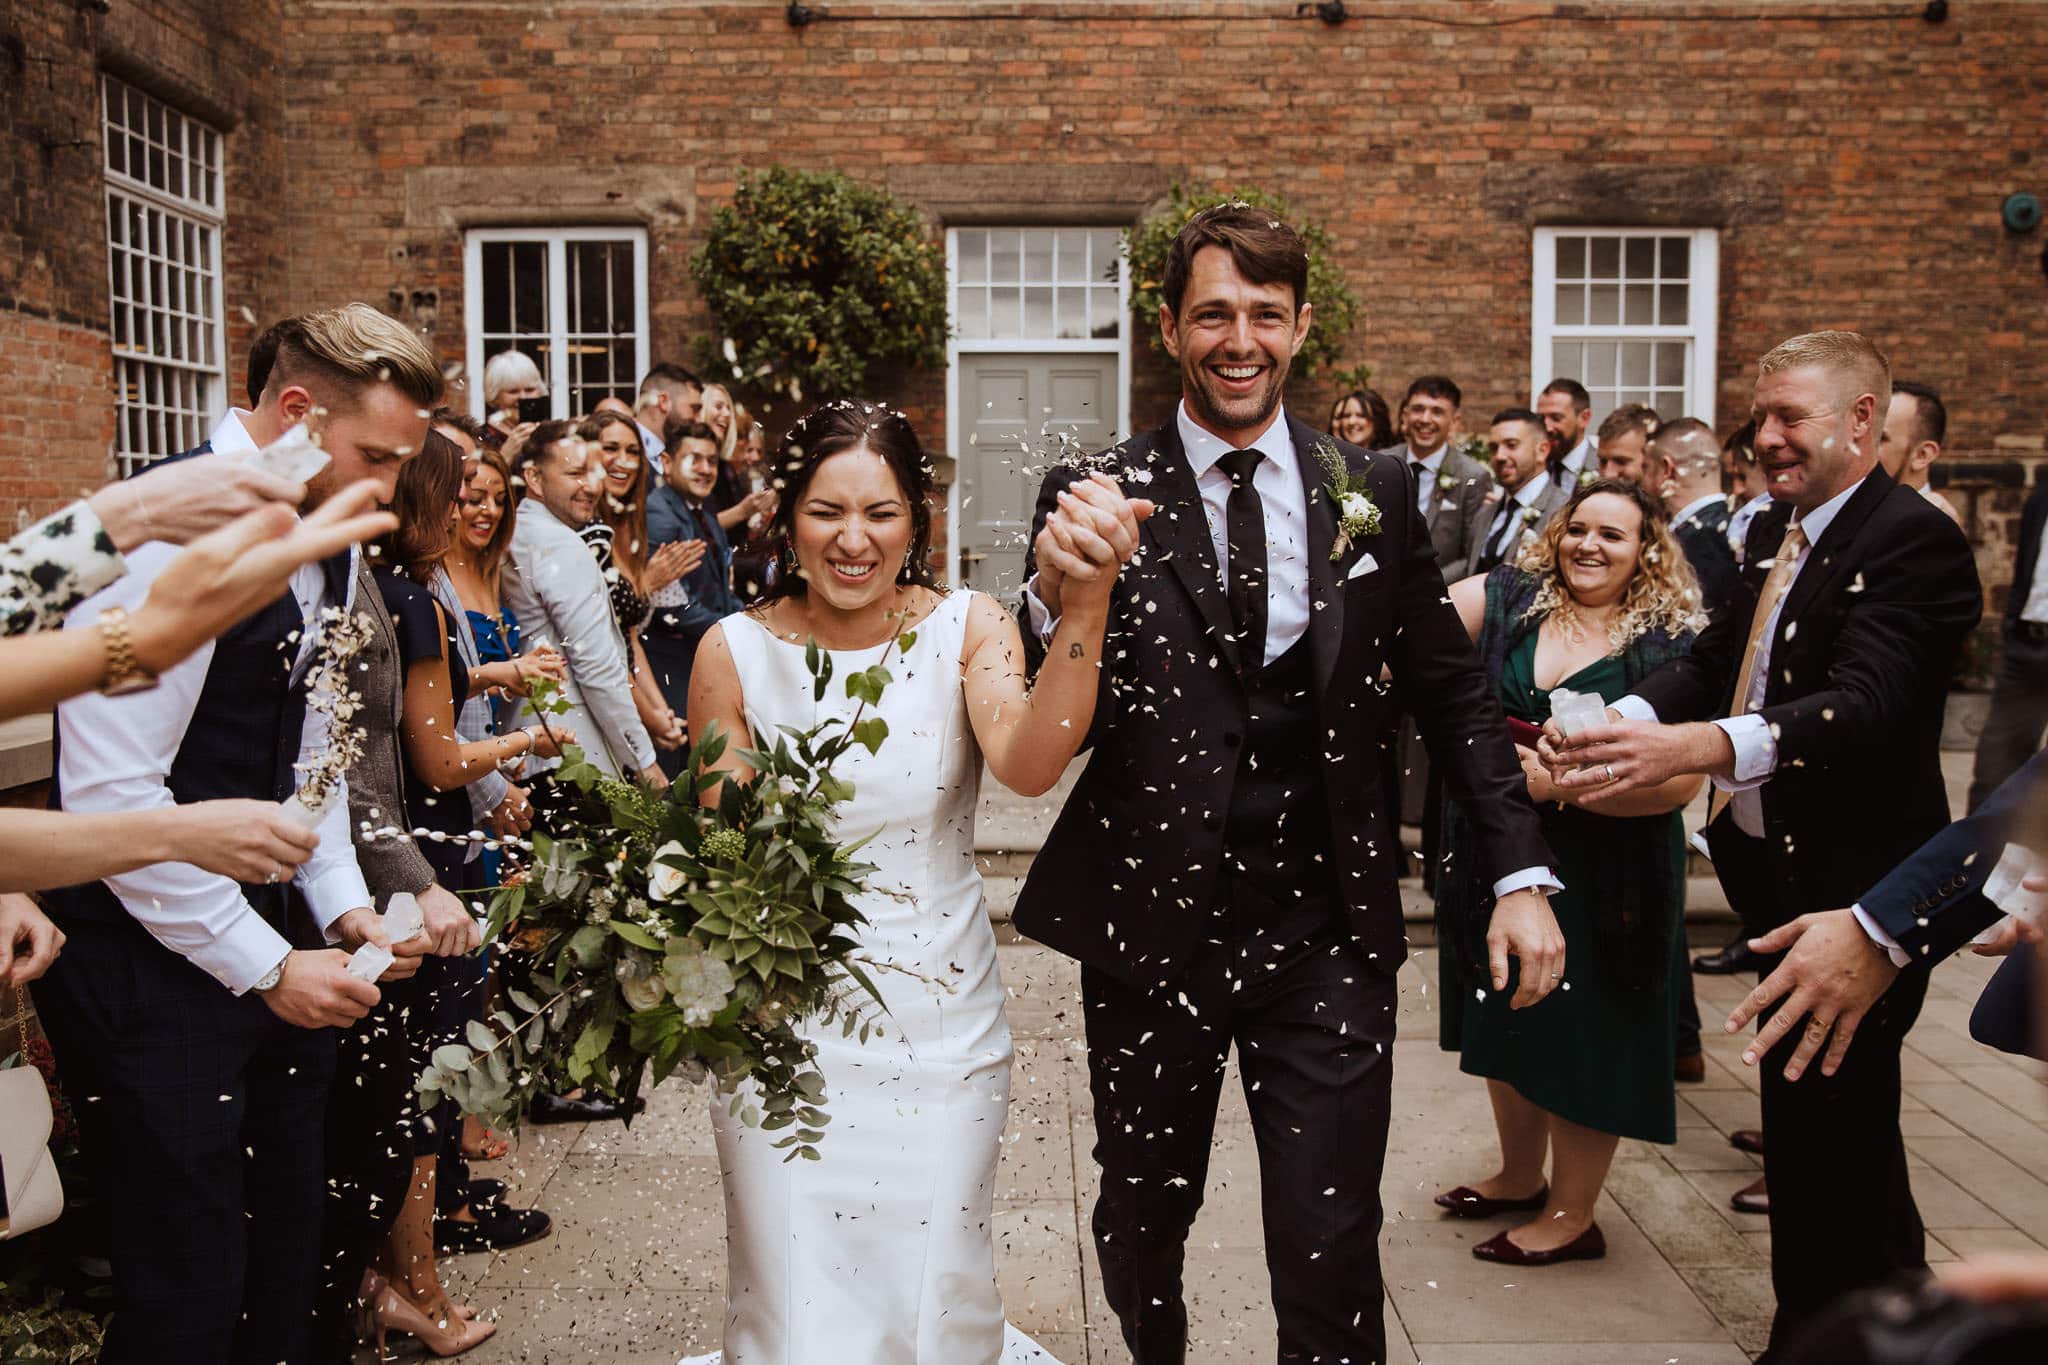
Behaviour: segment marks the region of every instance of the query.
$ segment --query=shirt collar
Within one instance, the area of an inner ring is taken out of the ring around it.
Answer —
[[[227,454],[246,454],[255,452],[260,448],[246,430],[243,419],[254,415],[250,410],[231,407],[222,417],[208,437],[213,452]]]
[[[1671,524],[1675,526],[1687,520],[1700,510],[1718,502],[1725,503],[1725,495],[1716,492],[1701,496],[1685,506],[1672,517]]]
[[[1550,477],[1547,469],[1539,469],[1535,476],[1517,488],[1512,495],[1514,501],[1525,508],[1533,505],[1549,487]]]
[[[1222,457],[1235,449],[1221,438],[1194,423],[1187,410],[1186,401],[1182,400],[1176,411],[1176,424],[1187,462],[1198,481],[1211,470]],[[1265,430],[1244,449],[1258,449],[1267,459],[1284,468],[1291,465],[1294,453],[1287,429],[1284,407],[1279,407]]]
[[[1424,457],[1415,455],[1411,449],[1409,453],[1410,463],[1421,463],[1432,476],[1439,474],[1449,451],[1448,441],[1431,455]]]
[[[1808,546],[1816,545],[1825,534],[1828,526],[1865,480],[1860,479],[1847,488],[1816,508],[1802,516],[1795,514],[1792,522],[1801,528]]]
[[[1592,457],[1593,445],[1592,437],[1587,435],[1570,451],[1566,453],[1561,464],[1575,473],[1583,472]]]

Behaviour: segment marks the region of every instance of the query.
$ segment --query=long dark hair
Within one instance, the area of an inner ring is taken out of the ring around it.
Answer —
[[[594,448],[602,442],[604,432],[612,426],[623,426],[634,449],[641,453],[637,481],[622,501],[606,491],[599,499],[597,518],[613,529],[612,563],[636,591],[643,580],[648,556],[647,506],[653,465],[633,419],[613,412],[601,412],[585,419],[576,428],[576,435]]]
[[[1367,445],[1368,449],[1378,450],[1390,447],[1395,443],[1390,411],[1386,400],[1376,391],[1369,388],[1358,388],[1342,394],[1332,403],[1327,429],[1334,436],[1339,412],[1346,402],[1356,400],[1372,429]]]
[[[404,463],[397,476],[390,510],[399,520],[396,528],[379,539],[375,546],[382,563],[421,583],[427,582],[446,557],[453,539],[452,513],[461,496],[464,460],[460,447],[442,433],[430,428],[419,453]]]
[[[903,414],[880,404],[844,398],[815,408],[787,432],[775,457],[772,473],[781,498],[770,529],[781,543],[785,569],[774,586],[763,593],[763,603],[806,593],[806,586],[795,562],[793,529],[796,512],[819,465],[829,457],[864,446],[885,460],[909,504],[912,532],[899,582],[938,589],[939,583],[930,561],[932,538],[931,494],[934,474],[912,424]]]

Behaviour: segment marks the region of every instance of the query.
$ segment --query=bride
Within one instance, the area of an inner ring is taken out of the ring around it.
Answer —
[[[856,745],[838,762],[856,795],[838,810],[838,830],[878,869],[863,900],[862,952],[886,1006],[865,1044],[828,1025],[811,1031],[832,1117],[817,1160],[785,1162],[774,1133],[744,1126],[718,1098],[711,1103],[727,1206],[728,1280],[723,1359],[727,1365],[992,1365],[1052,1359],[1005,1320],[996,1280],[990,1216],[1013,1059],[994,942],[974,861],[974,822],[981,768],[1026,796],[1050,789],[1081,746],[1094,714],[1110,592],[1151,504],[1127,501],[1104,475],[1063,496],[1040,551],[1068,575],[1062,615],[1034,688],[1028,686],[1018,627],[990,596],[939,588],[930,569],[930,469],[908,419],[882,406],[842,400],[811,412],[787,435],[780,455],[786,574],[767,600],[708,631],[694,665],[688,708],[692,736],[709,728],[771,744],[780,724],[803,728],[855,709],[840,680],[885,659],[893,678],[876,709],[889,731],[876,754]],[[811,640],[832,657],[834,678],[819,701],[805,659]],[[733,745],[719,767],[745,776]],[[683,1364],[718,1363],[719,1352]]]

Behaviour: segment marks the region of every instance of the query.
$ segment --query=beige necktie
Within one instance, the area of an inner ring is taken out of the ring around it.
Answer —
[[[1800,557],[1806,546],[1804,530],[1796,522],[1789,524],[1759,596],[1729,713],[1730,718],[1745,715],[1760,651],[1775,612],[1789,588]],[[1730,794],[1717,786],[1710,797],[1708,824],[1712,823],[1727,805]]]

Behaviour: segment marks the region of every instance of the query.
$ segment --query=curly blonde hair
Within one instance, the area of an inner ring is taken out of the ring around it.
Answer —
[[[1524,620],[1556,615],[1562,624],[1573,625],[1578,612],[1558,566],[1561,541],[1581,505],[1592,496],[1604,494],[1620,497],[1635,506],[1641,515],[1640,556],[1617,613],[1608,624],[1609,655],[1618,655],[1648,631],[1659,628],[1672,637],[1699,632],[1706,624],[1701,591],[1688,559],[1665,522],[1661,509],[1638,485],[1603,478],[1579,488],[1520,554],[1517,566],[1539,579],[1539,591],[1524,615]]]

